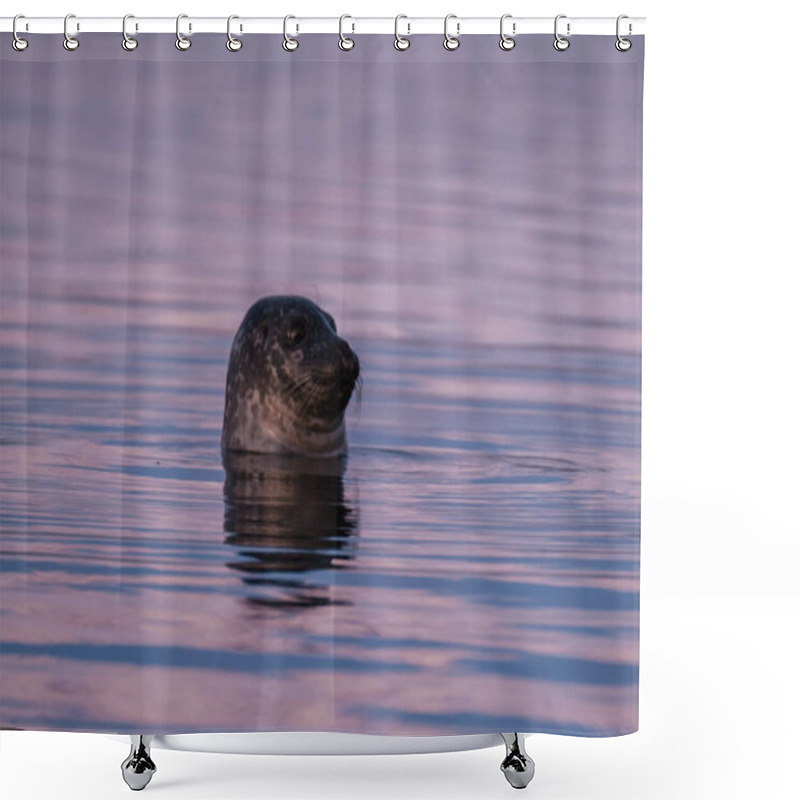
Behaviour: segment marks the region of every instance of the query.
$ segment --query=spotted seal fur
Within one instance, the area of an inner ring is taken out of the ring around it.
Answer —
[[[347,342],[339,336],[333,317],[307,298],[293,295],[265,296],[254,303],[246,313],[232,343],[228,365],[221,446],[223,450],[268,453],[295,453],[312,456],[338,456],[346,452],[347,445],[344,414],[360,375],[359,360]]]

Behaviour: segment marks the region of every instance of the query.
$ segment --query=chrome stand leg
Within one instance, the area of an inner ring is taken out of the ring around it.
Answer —
[[[515,788],[522,789],[526,787],[534,777],[535,766],[533,761],[525,751],[523,735],[518,733],[501,733],[506,745],[506,756],[500,767],[510,785]]]
[[[131,749],[129,755],[121,765],[123,779],[132,790],[142,790],[147,786],[156,770],[156,766],[150,756],[150,745],[155,735],[130,735],[131,743]]]

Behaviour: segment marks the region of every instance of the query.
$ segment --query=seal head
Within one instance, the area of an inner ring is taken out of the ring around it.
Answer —
[[[296,453],[314,456],[337,456],[346,452],[345,411],[359,376],[359,360],[347,342],[338,336],[333,317],[307,298],[296,296],[268,296],[256,301],[247,312],[232,343],[227,372],[225,404],[221,444],[223,450],[269,453]]]

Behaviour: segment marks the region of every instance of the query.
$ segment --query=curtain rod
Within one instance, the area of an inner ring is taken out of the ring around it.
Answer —
[[[561,35],[601,34],[616,35],[617,17],[602,18],[558,16]],[[352,17],[344,20],[343,29],[346,34],[395,34],[395,17]],[[69,18],[69,31],[72,36],[89,33],[122,31],[122,17],[83,17],[75,15]],[[500,15],[493,17],[451,17],[448,29],[454,34],[461,35],[499,33]],[[284,30],[284,17],[243,17],[234,19],[232,30],[239,34],[282,34]],[[554,33],[555,17],[512,17],[505,19],[505,30],[510,35]],[[291,18],[288,29],[292,36],[305,33],[339,33],[340,21],[338,17],[298,17]],[[18,18],[17,29],[18,34],[64,34],[65,17],[23,17]],[[176,17],[132,17],[127,20],[128,35],[176,32]],[[181,32],[185,37],[194,33],[226,33],[228,29],[228,17],[202,17],[186,16],[181,21]],[[444,17],[403,17],[399,22],[399,30],[402,36],[420,34],[444,34]],[[644,34],[645,17],[630,17],[623,20],[623,35]],[[0,31],[11,32],[13,28],[13,17],[0,17]]]

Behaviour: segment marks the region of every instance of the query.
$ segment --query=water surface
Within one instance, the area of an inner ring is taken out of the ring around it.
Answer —
[[[2,726],[28,729],[165,732],[314,730],[423,735],[513,730],[602,735],[637,728],[640,431],[639,68],[567,60],[498,62],[495,36],[458,62],[445,63],[416,40],[409,60],[203,61],[132,61],[112,36],[107,58],[2,63],[2,319],[0,323],[2,521]],[[349,455],[328,465],[287,458],[222,460],[219,445],[228,350],[244,311],[260,296],[280,293],[305,294],[330,312],[362,362],[363,391],[348,409]]]

